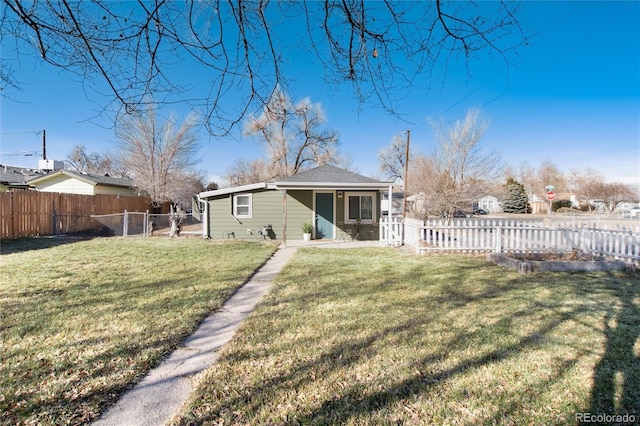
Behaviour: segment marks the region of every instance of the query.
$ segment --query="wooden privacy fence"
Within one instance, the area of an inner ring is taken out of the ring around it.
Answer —
[[[100,230],[102,225],[90,216],[125,212],[144,212],[151,209],[150,198],[146,197],[107,195],[84,195],[27,191],[11,191],[0,193],[0,238],[14,238],[44,235],[54,235],[62,233],[73,233]]]
[[[575,249],[599,256],[606,256],[636,262],[640,262],[640,228],[634,229],[598,227],[596,225],[582,226],[571,224],[559,224],[529,221],[487,220],[456,220],[449,222],[434,220],[424,221],[407,218],[404,225],[399,221],[381,223],[381,236],[386,237],[388,231],[394,236],[404,234],[404,243],[413,246],[419,253],[437,251],[482,252],[563,252]]]

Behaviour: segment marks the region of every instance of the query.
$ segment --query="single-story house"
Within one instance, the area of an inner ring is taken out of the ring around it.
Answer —
[[[486,195],[478,200],[477,204],[478,208],[482,209],[490,213],[498,213],[502,212],[502,206],[497,197],[490,195]]]
[[[111,177],[107,175],[102,176],[82,173],[78,173],[66,170],[61,170],[54,172],[39,176],[28,180],[29,185],[38,191],[45,192],[52,192],[91,195],[106,194],[111,195],[134,196],[139,195],[139,191],[133,186],[133,181],[129,179]]]
[[[206,204],[202,231],[205,237],[218,238],[259,239],[298,240],[303,239],[302,225],[306,222],[312,223],[312,239],[346,239],[379,240],[379,222],[382,217],[381,201],[383,192],[391,193],[393,183],[380,181],[329,165],[324,165],[272,182],[265,182],[203,192],[198,197]]]
[[[616,206],[614,210],[614,213],[618,213],[622,214],[627,213],[632,209],[640,207],[640,203],[625,201],[616,204]]]
[[[14,189],[30,189],[28,182],[29,180],[42,174],[37,170],[21,167],[5,165],[0,165],[0,191],[8,191]]]
[[[542,198],[537,195],[533,193],[529,195],[528,201],[532,214],[540,214],[548,212],[548,201],[546,198]]]

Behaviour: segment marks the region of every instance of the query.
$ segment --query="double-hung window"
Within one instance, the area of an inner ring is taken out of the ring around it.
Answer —
[[[360,193],[347,194],[347,213],[346,217],[348,222],[355,222],[359,221],[364,222],[374,222],[374,194]]]
[[[252,194],[236,194],[233,198],[233,213],[235,217],[244,218],[252,218]]]

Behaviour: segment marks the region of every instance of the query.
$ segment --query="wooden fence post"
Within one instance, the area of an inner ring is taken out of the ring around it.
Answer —
[[[9,200],[10,200],[10,211],[9,232],[9,236],[10,238],[14,238],[15,221],[15,215],[14,210],[15,206],[14,201],[14,193],[15,192],[11,191]]]
[[[57,215],[55,199],[56,198],[52,199],[52,235],[57,235]]]

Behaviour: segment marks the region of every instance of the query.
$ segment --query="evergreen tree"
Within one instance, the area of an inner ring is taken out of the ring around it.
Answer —
[[[504,186],[505,190],[503,197],[502,206],[504,212],[509,213],[528,213],[528,196],[524,187],[521,183],[512,178],[510,178]]]

